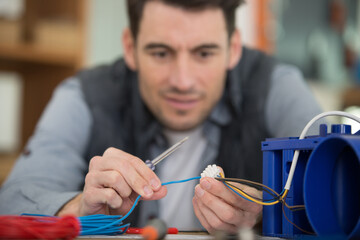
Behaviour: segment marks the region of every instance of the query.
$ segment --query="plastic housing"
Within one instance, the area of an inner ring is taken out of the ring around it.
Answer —
[[[301,140],[296,137],[267,139],[262,143],[263,159],[263,183],[279,193],[283,190],[287,179],[295,149],[300,151],[299,157],[291,187],[286,199],[287,205],[305,205],[305,210],[291,211],[284,206],[284,211],[288,219],[306,231],[313,232],[320,236],[337,236],[343,238],[360,238],[360,133],[351,134],[351,126],[341,124],[332,126],[331,132],[327,134],[327,125],[321,125],[319,135],[307,137]],[[263,206],[263,235],[267,236],[291,238],[300,235],[308,235],[298,229],[287,220],[283,214],[282,203],[271,206]],[[264,200],[273,198],[268,194],[264,193]]]

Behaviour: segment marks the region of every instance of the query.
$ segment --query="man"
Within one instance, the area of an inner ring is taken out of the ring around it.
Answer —
[[[181,230],[194,230],[204,228],[211,233],[218,229],[235,233],[239,227],[253,227],[260,218],[262,207],[239,197],[221,183],[211,178],[201,179],[194,189],[195,182],[165,187],[160,183],[197,176],[208,164],[215,163],[223,168],[226,176],[261,181],[262,170],[260,142],[267,137],[297,136],[307,121],[321,111],[296,70],[281,64],[259,52],[242,48],[240,34],[234,27],[235,10],[242,0],[200,0],[196,1],[172,0],[128,0],[130,28],[125,30],[123,36],[124,58],[111,65],[85,71],[65,82],[58,88],[40,121],[33,137],[27,146],[27,154],[22,155],[0,193],[0,212],[17,214],[23,212],[64,215],[117,214],[123,215],[128,212],[139,193],[143,200],[160,200],[156,201],[141,201],[129,221],[134,225],[142,225],[148,217],[157,216]],[[184,136],[190,136],[189,140],[178,150],[158,165],[154,173],[144,164],[144,160],[153,158]],[[243,185],[243,190],[260,198],[262,193]]]

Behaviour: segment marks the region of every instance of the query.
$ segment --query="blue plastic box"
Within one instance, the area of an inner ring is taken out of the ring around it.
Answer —
[[[332,125],[331,133],[327,133],[327,125],[321,125],[319,135],[306,137],[300,141],[297,137],[291,138],[279,138],[267,139],[262,143],[263,159],[263,184],[280,193],[285,185],[292,161],[294,150],[301,150],[291,187],[286,199],[287,205],[305,205],[305,210],[291,211],[287,207],[282,208],[282,203],[271,206],[263,206],[263,235],[276,237],[293,238],[297,236],[304,237],[309,234],[296,228],[290,221],[308,232],[312,232],[319,236],[338,236],[342,238],[360,238],[360,133],[351,134],[351,125]],[[264,200],[273,198],[268,194],[264,193]],[[288,221],[284,215],[286,214]]]

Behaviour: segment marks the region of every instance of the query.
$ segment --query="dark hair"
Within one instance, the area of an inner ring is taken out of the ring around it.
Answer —
[[[164,3],[170,5],[182,8],[187,10],[198,11],[203,10],[207,8],[220,8],[223,12],[229,37],[230,37],[233,32],[235,28],[235,12],[236,8],[244,2],[244,0],[127,0],[127,7],[130,26],[130,30],[135,40],[139,30],[139,26],[142,16],[144,7],[146,2],[153,1],[159,1]]]

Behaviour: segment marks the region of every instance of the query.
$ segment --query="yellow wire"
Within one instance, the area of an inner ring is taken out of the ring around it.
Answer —
[[[286,188],[284,192],[280,197],[280,199],[273,202],[263,202],[256,199],[255,199],[247,194],[244,193],[244,192],[237,190],[239,189],[233,188],[234,187],[228,185],[231,189],[237,192],[242,196],[256,203],[263,205],[268,205],[266,206],[273,205],[274,205],[280,202],[280,200],[285,199],[286,195],[287,195],[288,191]],[[222,173],[220,173],[220,175],[223,179],[224,178],[224,174]],[[226,180],[225,183],[228,183]]]

